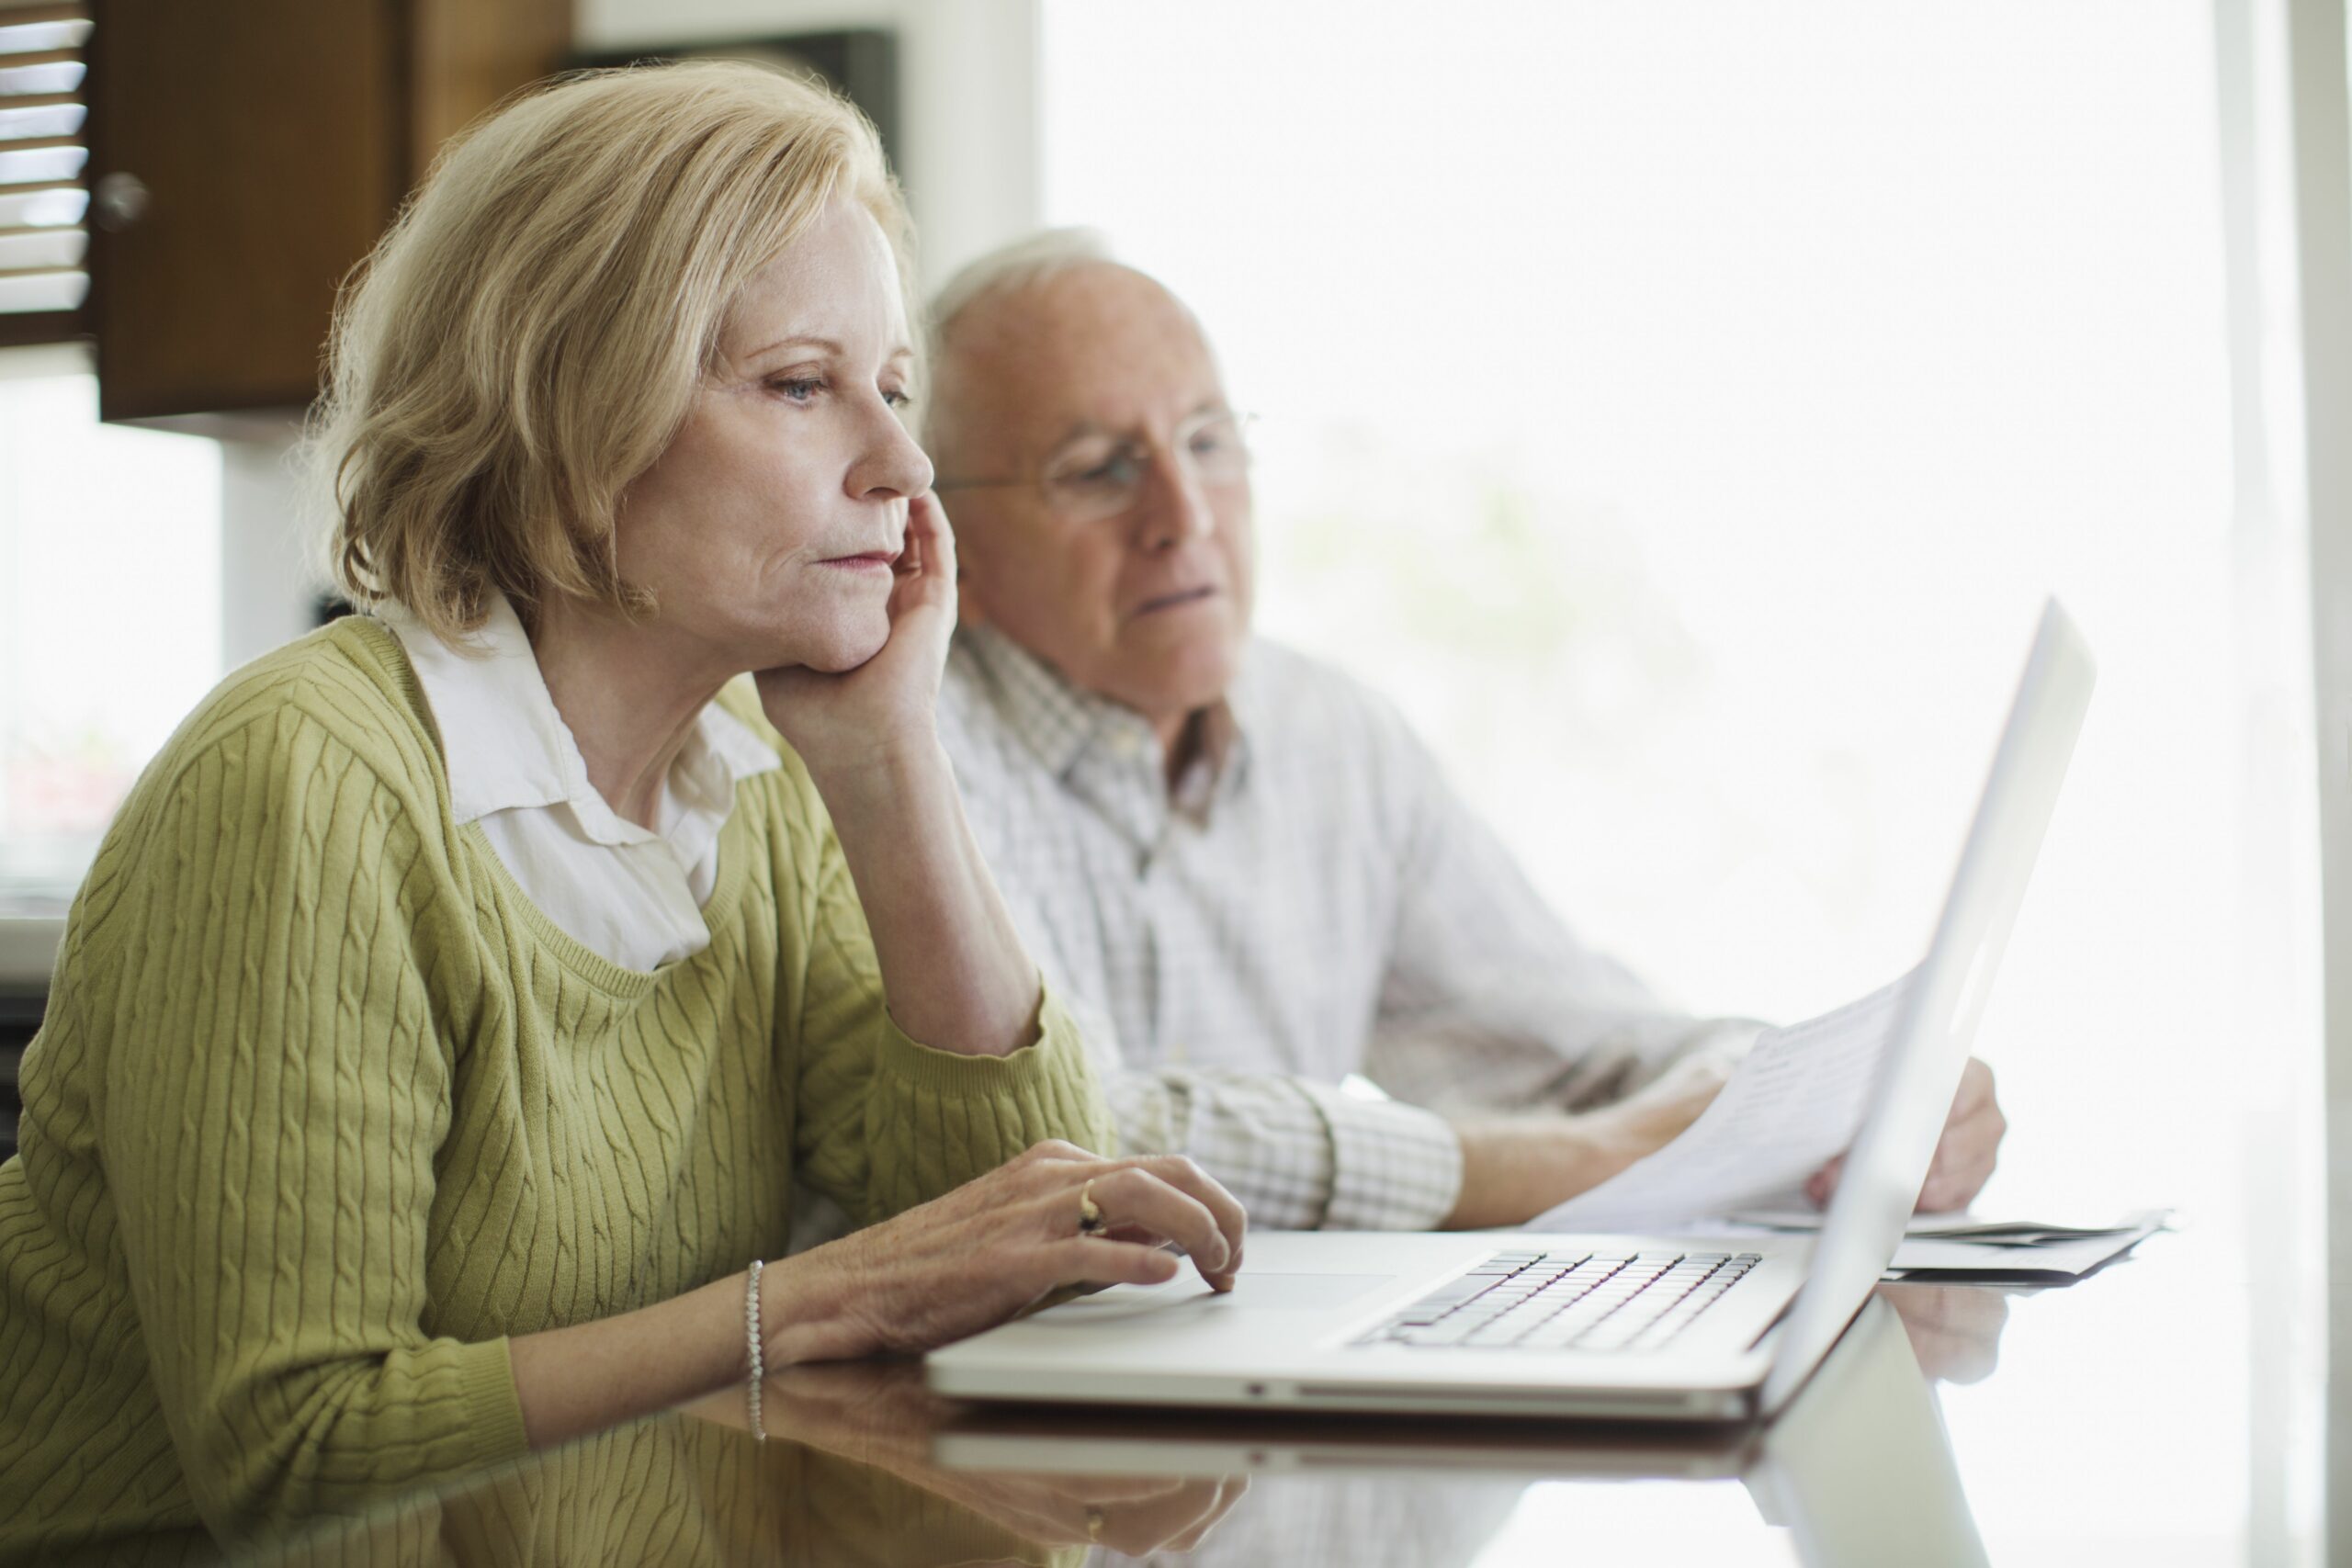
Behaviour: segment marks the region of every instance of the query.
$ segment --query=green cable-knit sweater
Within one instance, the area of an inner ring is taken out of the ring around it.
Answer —
[[[650,974],[620,969],[568,938],[522,895],[475,827],[455,827],[431,712],[394,637],[373,620],[345,619],[235,673],[193,714],[143,775],[109,833],[69,917],[44,1026],[24,1056],[21,1153],[0,1168],[0,1554],[200,1521],[222,1536],[362,1503],[521,1453],[526,1445],[506,1338],[658,1303],[783,1250],[794,1184],[803,1181],[868,1222],[933,1198],[1049,1136],[1103,1148],[1111,1127],[1070,1023],[1048,999],[1040,1041],[1003,1060],[941,1054],[908,1039],[888,1018],[871,941],[829,819],[799,759],[741,781],[723,837],[706,950]],[[762,734],[775,736],[740,684],[720,699]]]

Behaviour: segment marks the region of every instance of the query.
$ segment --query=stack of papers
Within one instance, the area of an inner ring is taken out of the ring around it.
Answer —
[[[1555,1233],[1817,1230],[1823,1216],[1809,1207],[1796,1208],[1805,1179],[1851,1144],[1914,976],[1907,975],[1882,989],[1817,1019],[1764,1032],[1707,1109],[1673,1143],[1521,1228]],[[2051,1282],[2072,1280],[2109,1261],[2164,1226],[2168,1211],[2152,1209],[2086,1225],[1939,1214],[1915,1216],[1887,1270],[1888,1277],[1954,1277]]]
[[[2064,1224],[2036,1221],[1989,1221],[1969,1214],[1915,1214],[1886,1271],[1889,1278],[1969,1278],[2045,1282],[2071,1281],[2111,1260],[2166,1224],[2170,1210],[2136,1211],[2097,1224]],[[1751,1211],[1731,1216],[1736,1226],[1776,1231],[1818,1230],[1822,1214],[1809,1211]]]

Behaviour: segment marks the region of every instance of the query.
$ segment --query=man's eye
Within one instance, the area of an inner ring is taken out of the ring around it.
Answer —
[[[1096,462],[1074,468],[1064,477],[1070,482],[1092,485],[1114,485],[1125,483],[1133,474],[1133,463],[1129,456],[1123,452],[1114,452]]]

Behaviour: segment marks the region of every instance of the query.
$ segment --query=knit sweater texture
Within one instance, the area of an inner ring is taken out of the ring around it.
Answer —
[[[778,737],[785,767],[741,780],[723,839],[705,951],[650,974],[617,968],[569,938],[520,893],[475,826],[456,827],[431,712],[394,637],[371,619],[340,621],[234,673],[200,705],[141,777],[70,911],[43,1027],[23,1058],[20,1154],[0,1168],[0,1557],[201,1524],[224,1540],[371,1502],[518,1456],[526,1448],[506,1340],[662,1302],[784,1250],[795,1183],[807,1183],[869,1223],[937,1196],[1049,1136],[1107,1149],[1111,1128],[1072,1025],[1048,997],[1037,1042],[1002,1059],[931,1051],[894,1027],[850,874],[806,768]],[[745,682],[719,700],[773,739]]]

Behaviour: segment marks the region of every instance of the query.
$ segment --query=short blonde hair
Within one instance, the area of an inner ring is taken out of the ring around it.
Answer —
[[[513,600],[528,623],[547,594],[567,594],[639,614],[650,602],[618,573],[614,527],[624,490],[666,449],[711,365],[727,312],[742,284],[808,228],[837,193],[869,210],[891,243],[912,318],[910,222],[871,125],[850,105],[819,86],[748,63],[695,62],[585,73],[557,80],[489,116],[443,152],[427,181],[343,291],[330,343],[330,390],[312,430],[312,457],[334,498],[335,576],[358,603],[397,600],[447,641],[481,626],[495,592]]]

